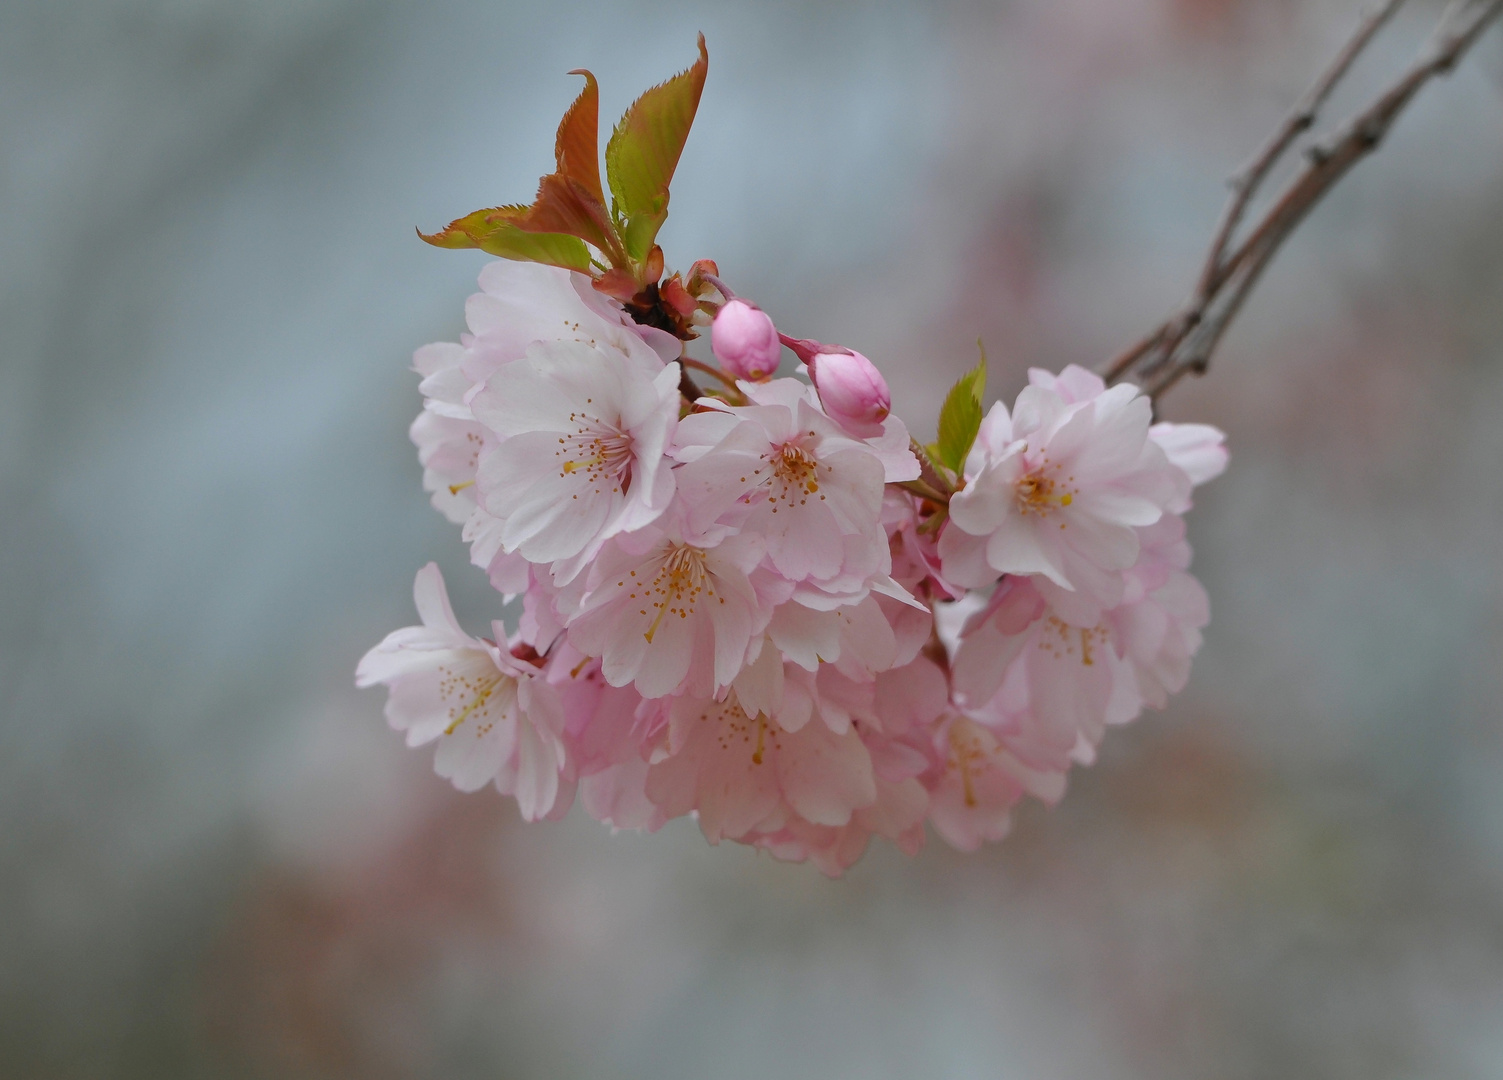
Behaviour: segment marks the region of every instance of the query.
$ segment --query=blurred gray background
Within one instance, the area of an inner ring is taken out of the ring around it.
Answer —
[[[427,506],[405,429],[418,405],[410,351],[458,332],[481,255],[427,249],[411,230],[531,193],[582,66],[601,77],[607,124],[638,91],[687,65],[704,29],[712,68],[662,239],[672,266],[707,257],[792,333],[857,346],[886,369],[900,412],[927,435],[942,392],[986,338],[997,394],[1015,394],[1030,364],[1096,363],[1166,315],[1188,289],[1233,172],[1354,25],[1357,0],[1027,0],[939,3],[362,2],[342,0],[5,0],[0,6],[0,1078],[1124,1078],[1498,1078],[1503,1072],[1503,37],[1496,28],[1456,76],[1432,89],[1284,251],[1206,379],[1175,391],[1166,415],[1225,427],[1234,466],[1204,493],[1190,527],[1216,614],[1189,688],[1168,710],[1115,733],[1057,811],[1027,807],[1007,843],[964,857],[933,842],[916,861],[877,848],[840,883],[735,847],[709,848],[688,821],[653,836],[613,835],[583,816],[527,827],[498,795],[457,796],[382,723],[380,694],[351,688],[355,659],[388,630],[409,623],[412,572],[436,557],[472,629],[497,613],[457,534]],[[1334,108],[1348,110],[1405,61],[1439,7],[1417,0],[1375,46]]]

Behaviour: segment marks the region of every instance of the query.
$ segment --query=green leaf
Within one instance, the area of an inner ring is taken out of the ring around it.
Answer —
[[[434,246],[452,249],[477,249],[508,259],[537,262],[588,273],[591,267],[589,251],[581,239],[563,233],[528,231],[517,223],[529,215],[530,207],[504,206],[477,211],[453,222],[444,229],[434,234],[418,234],[424,241]]]
[[[565,234],[529,232],[514,226],[510,226],[491,235],[478,245],[480,249],[499,257],[521,261],[531,261],[560,267],[589,274],[592,264],[588,249],[580,239]]]
[[[690,68],[641,95],[628,109],[612,133],[605,152],[608,183],[613,196],[615,214],[625,222],[621,234],[630,258],[639,263],[645,260],[668,213],[669,186],[694,119],[707,72],[708,58],[704,35],[698,35],[699,58]]]
[[[984,394],[986,374],[986,355],[982,346],[980,361],[977,366],[958,380],[947,395],[939,416],[937,442],[928,447],[931,457],[957,475],[963,472],[964,464],[978,432],[982,418],[982,398]]]

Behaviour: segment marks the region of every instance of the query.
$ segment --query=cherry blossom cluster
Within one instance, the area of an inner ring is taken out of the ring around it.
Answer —
[[[926,821],[950,844],[966,850],[1003,836],[1020,798],[1059,799],[1072,764],[1090,762],[1108,726],[1128,721],[1183,687],[1209,615],[1206,596],[1191,574],[1183,521],[1194,488],[1226,467],[1222,434],[1209,426],[1157,423],[1143,394],[1072,366],[1057,375],[1036,369],[1011,409],[999,402],[982,416],[979,376],[951,392],[935,446],[919,446],[895,414],[881,373],[859,352],[779,334],[770,318],[703,270],[681,309],[682,325],[709,323],[717,368],[686,357],[683,334],[657,327],[585,272],[535,261],[498,261],[484,267],[461,342],[427,345],[414,356],[425,406],[411,428],[434,507],[461,528],[472,559],[506,601],[521,599],[514,631],[494,622],[490,638],[472,636],[457,624],[436,565],[419,570],[414,590],[420,624],[395,631],[361,659],[356,682],[389,688],[386,716],[412,746],[436,743],[436,771],[465,792],[495,784],[529,820],[561,818],[575,802],[612,827],[650,830],[689,814],[712,844],[728,838],[838,875],[879,835],[911,854],[924,842]],[[776,377],[785,346],[799,362],[792,376]]]

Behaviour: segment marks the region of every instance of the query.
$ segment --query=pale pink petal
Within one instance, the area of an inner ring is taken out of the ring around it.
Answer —
[[[791,806],[804,818],[816,824],[845,825],[855,809],[873,804],[877,796],[869,755],[854,730],[838,736],[824,724],[810,723],[796,735],[786,735],[787,744],[777,757],[778,771],[782,788]]]

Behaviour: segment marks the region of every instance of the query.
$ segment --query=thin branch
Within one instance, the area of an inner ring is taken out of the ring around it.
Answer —
[[[1294,143],[1313,126],[1323,105],[1357,58],[1406,0],[1387,0],[1381,7],[1365,16],[1358,29],[1325,71],[1285,119],[1279,129],[1254,159],[1230,181],[1232,192],[1208,255],[1197,290],[1197,297],[1209,297],[1225,278],[1224,259],[1232,240],[1261,184]]]
[[[690,357],[682,356],[679,362],[687,368],[691,368],[707,374],[713,377],[735,394],[738,398],[742,397],[741,392],[734,379],[724,372]]]
[[[689,368],[684,365],[681,369],[681,375],[679,387],[681,395],[689,405],[693,405],[704,393],[689,373]]]
[[[1456,0],[1442,16],[1426,50],[1397,81],[1328,140],[1308,148],[1305,165],[1231,253],[1227,254],[1259,186],[1301,135],[1313,125],[1318,110],[1380,28],[1390,19],[1404,0],[1390,0],[1367,16],[1319,80],[1292,111],[1259,155],[1233,181],[1233,194],[1214,238],[1194,295],[1188,305],[1101,369],[1110,383],[1133,375],[1155,400],[1187,375],[1204,373],[1218,344],[1281,246],[1323,197],[1358,162],[1375,151],[1401,113],[1428,82],[1452,70],[1491,23],[1503,12],[1503,0]]]
[[[907,481],[889,481],[889,486],[898,487],[913,493],[938,505],[943,506],[948,505],[949,497],[921,479]]]
[[[1170,330],[1169,324],[1165,323],[1113,358],[1101,371],[1101,375],[1109,382],[1114,382],[1134,366],[1146,355],[1161,346]]]

